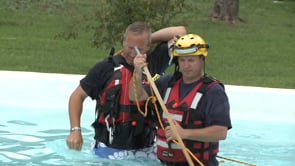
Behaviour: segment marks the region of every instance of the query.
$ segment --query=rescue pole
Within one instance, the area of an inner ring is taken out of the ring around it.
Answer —
[[[166,115],[170,126],[171,126],[171,128],[176,137],[178,142],[181,147],[185,157],[187,161],[190,166],[194,166],[194,164],[191,158],[191,157],[186,150],[186,148],[178,132],[172,119],[170,114],[169,113],[161,96],[156,86],[148,69],[146,65],[144,68],[143,68],[149,82],[159,102],[162,109]]]

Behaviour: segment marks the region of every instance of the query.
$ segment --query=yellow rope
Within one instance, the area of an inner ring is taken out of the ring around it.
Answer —
[[[123,49],[120,50],[114,53],[114,56],[116,56],[122,53],[123,51]]]
[[[152,101],[152,102],[154,105],[156,112],[158,120],[159,123],[162,129],[164,130],[165,127],[164,127],[161,116],[160,115],[156,102],[157,101],[156,96],[155,97],[152,90],[151,92],[151,96],[153,100]],[[185,148],[185,149],[196,162],[199,162],[197,163],[201,166],[204,166],[202,162],[194,155],[193,154],[188,148]],[[173,142],[179,145],[179,142],[175,140],[173,140]]]
[[[157,101],[156,97],[153,93],[153,91],[151,87],[151,96],[149,96],[145,104],[145,111],[142,111],[139,104],[137,91],[136,82],[136,75],[134,70],[133,77],[133,84],[134,92],[134,96],[138,111],[145,117],[146,117],[148,112],[148,108],[147,107],[150,100],[151,100],[153,104],[156,111],[157,116],[159,124],[164,131],[164,126],[161,119],[162,119],[159,112],[156,102]],[[193,155],[191,151],[187,148],[185,149],[195,160],[200,164],[198,165],[204,166],[201,161],[199,161],[195,155]],[[173,140],[175,143],[179,145],[179,143],[175,140]]]
[[[134,69],[133,78],[133,83],[134,93],[135,101],[137,106],[137,110],[145,117],[147,116],[148,110],[149,109],[145,109],[145,112],[142,111],[140,107],[140,105],[138,99],[138,95],[136,85],[136,76],[135,71]],[[147,103],[146,106],[147,108]]]
[[[153,91],[150,85],[151,96],[149,96],[145,104],[145,111],[142,111],[140,107],[140,105],[138,99],[137,89],[136,84],[136,75],[134,71],[133,76],[133,81],[134,95],[137,107],[139,112],[145,117],[147,116],[148,110],[148,104],[150,100],[153,104],[156,111],[157,118],[161,128],[164,130],[165,127],[164,127],[161,116],[160,114],[156,103],[157,99],[153,92]],[[233,162],[250,166],[257,166],[254,164],[252,164],[237,160],[228,158],[221,156],[216,156],[219,158]],[[204,166],[204,165],[189,149],[185,147],[185,149],[190,155],[200,166]],[[173,142],[179,145],[178,141],[174,140],[173,141]]]
[[[227,160],[232,162],[236,162],[237,163],[246,165],[251,166],[255,166],[257,165],[253,164],[241,161],[233,159],[228,158],[221,156],[216,156],[219,158]]]

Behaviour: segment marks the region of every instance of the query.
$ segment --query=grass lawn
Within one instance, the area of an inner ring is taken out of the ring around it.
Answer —
[[[194,10],[186,12],[193,12],[194,17],[184,20],[187,24],[188,33],[197,33],[204,37],[206,41],[210,44],[209,54],[207,60],[206,69],[209,74],[216,77],[226,84],[282,88],[295,88],[295,49],[294,45],[295,41],[294,31],[295,27],[295,1],[289,0],[284,0],[279,3],[275,3],[271,0],[258,0],[254,1],[244,0],[240,0],[240,16],[245,22],[237,24],[230,24],[218,21],[213,22],[209,19],[213,6],[213,1],[197,0],[192,1]],[[38,1],[30,0],[26,1],[8,0],[0,0],[0,70],[27,71],[54,73],[85,74],[95,63],[108,55],[108,51],[103,49],[98,49],[91,47],[91,42],[93,33],[83,29],[83,15],[94,10],[97,4],[97,0],[51,0]],[[75,39],[67,40],[55,37],[68,29],[68,26],[73,26],[73,22],[77,23],[79,34]]]

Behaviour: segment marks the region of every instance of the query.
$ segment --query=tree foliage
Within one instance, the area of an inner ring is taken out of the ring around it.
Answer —
[[[97,5],[97,10],[95,13],[95,19],[97,24],[88,26],[92,30],[94,31],[93,42],[94,47],[108,47],[113,46],[117,43],[122,41],[122,36],[127,26],[133,22],[137,21],[141,21],[145,22],[152,27],[153,31],[171,25],[180,23],[180,21],[182,25],[186,24],[176,17],[181,14],[185,6],[184,0],[119,0],[100,0]]]

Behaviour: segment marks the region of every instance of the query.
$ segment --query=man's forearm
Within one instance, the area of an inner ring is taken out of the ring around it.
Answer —
[[[76,98],[78,97],[71,97],[69,103],[69,114],[70,124],[71,128],[76,126],[80,127],[80,119],[82,112],[82,105],[81,101],[76,101],[78,100],[80,100]]]
[[[187,29],[183,26],[175,26],[173,27],[169,27],[161,29],[153,33],[152,34],[152,42],[155,43],[164,41],[168,41],[172,39],[176,36],[178,35],[181,36],[187,33],[186,30]]]
[[[80,120],[82,112],[83,106],[83,102],[87,96],[87,95],[84,91],[80,86],[78,86],[75,91],[71,94],[69,101],[69,105],[68,109],[69,113],[69,116],[71,128],[76,126],[80,127]]]

